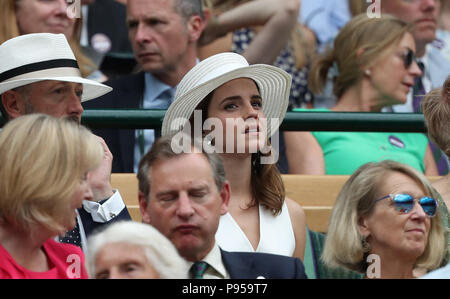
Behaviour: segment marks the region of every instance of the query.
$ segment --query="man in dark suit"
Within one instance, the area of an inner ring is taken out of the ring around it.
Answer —
[[[220,249],[215,240],[215,235],[218,227],[220,216],[227,213],[230,199],[230,186],[225,177],[224,165],[216,153],[210,154],[192,149],[187,153],[183,152],[183,148],[172,143],[172,136],[164,136],[156,141],[149,152],[144,156],[139,165],[138,177],[139,185],[139,203],[143,222],[153,225],[174,244],[181,256],[192,263],[190,278],[228,278],[251,279],[262,278],[283,279],[306,278],[302,262],[296,258],[269,254],[242,252],[227,252]]]
[[[121,109],[137,109],[141,108],[152,109],[167,109],[173,100],[176,87],[183,77],[197,62],[197,41],[200,37],[205,24],[201,0],[170,0],[166,1],[146,0],[127,0],[127,20],[129,36],[136,59],[142,68],[143,72],[109,81],[105,83],[114,88],[113,92],[83,105],[85,108],[102,109],[106,108]],[[115,157],[112,170],[116,172],[136,172],[140,159],[151,146],[158,133],[151,130],[128,130],[106,129],[104,130],[93,130],[96,134],[104,138]]]

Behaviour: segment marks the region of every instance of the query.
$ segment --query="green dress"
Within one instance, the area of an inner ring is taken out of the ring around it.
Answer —
[[[369,162],[377,162],[388,159],[412,166],[424,174],[425,169],[424,159],[428,143],[428,139],[423,133],[399,133],[377,132],[311,132],[321,147],[323,152],[325,163],[325,173],[328,175],[350,175],[361,166]],[[331,110],[325,109],[295,109],[295,111],[328,112]]]

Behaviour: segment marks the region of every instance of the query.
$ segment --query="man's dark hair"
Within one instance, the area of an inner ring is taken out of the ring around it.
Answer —
[[[184,148],[183,146],[172,142],[173,138],[178,134],[185,134],[183,133],[175,133],[177,134],[167,135],[156,140],[149,152],[143,156],[139,164],[137,176],[139,191],[143,193],[148,202],[149,198],[151,184],[150,169],[156,161],[169,160],[189,154],[182,151]],[[195,141],[186,134],[183,138],[179,138],[185,142],[189,142],[189,147],[193,153],[195,148],[200,154],[200,152],[204,155],[208,162],[217,187],[219,192],[222,188],[226,180],[225,170],[221,157],[216,153],[208,153],[202,150],[201,140]]]

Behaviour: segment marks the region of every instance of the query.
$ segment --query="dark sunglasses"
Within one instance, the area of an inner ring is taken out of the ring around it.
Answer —
[[[407,48],[405,52],[401,54],[400,55],[403,61],[405,69],[409,69],[413,62],[417,62],[417,60],[415,54],[411,49]]]
[[[395,209],[399,212],[405,214],[409,213],[414,207],[416,200],[420,204],[425,213],[430,217],[436,216],[438,205],[437,201],[433,198],[425,196],[419,199],[414,199],[411,195],[407,194],[389,194],[375,201],[376,202],[389,198],[392,200]]]

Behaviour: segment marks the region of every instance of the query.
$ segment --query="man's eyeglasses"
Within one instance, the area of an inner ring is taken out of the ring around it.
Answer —
[[[376,202],[389,198],[392,200],[395,209],[399,212],[405,214],[409,213],[414,207],[416,200],[420,204],[425,213],[430,217],[434,217],[437,212],[438,205],[437,201],[433,198],[425,196],[419,199],[414,199],[411,195],[407,194],[389,194],[375,201]]]
[[[407,48],[402,54],[399,54],[403,61],[403,62],[405,69],[409,69],[413,62],[417,62],[417,60],[415,54],[411,49]]]

